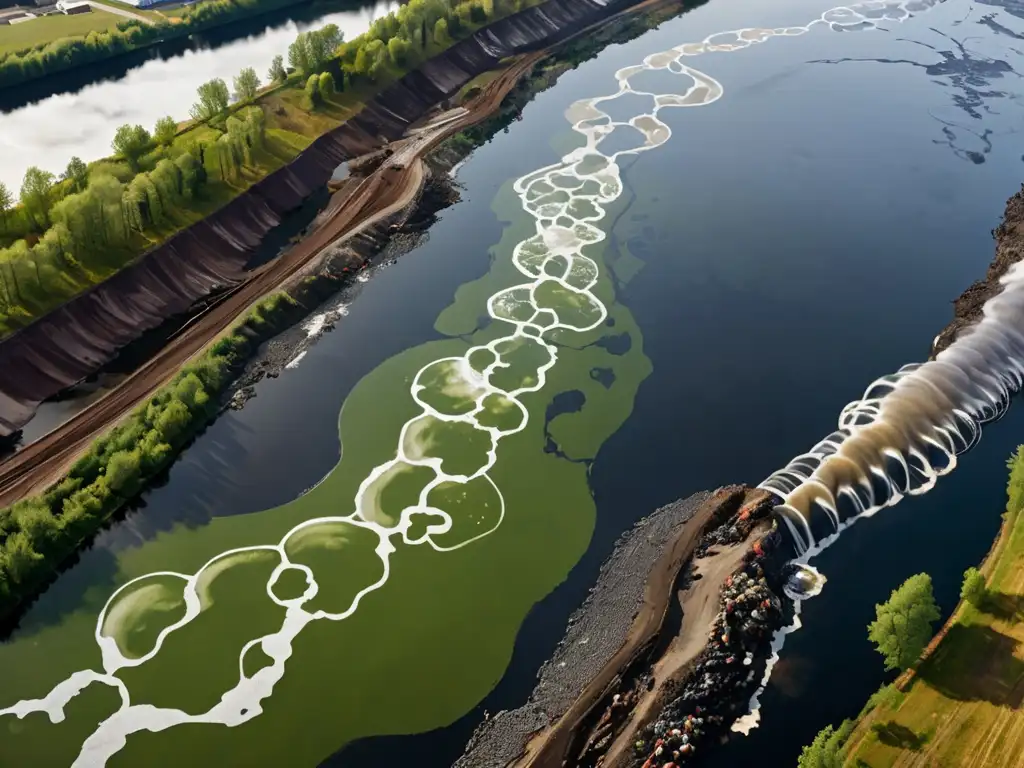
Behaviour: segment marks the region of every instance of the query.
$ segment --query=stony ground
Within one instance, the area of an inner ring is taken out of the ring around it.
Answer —
[[[531,734],[557,720],[625,642],[633,620],[643,603],[645,585],[651,569],[681,524],[690,519],[711,494],[702,492],[663,507],[639,521],[620,538],[608,560],[603,564],[597,581],[583,605],[570,617],[565,635],[552,657],[540,670],[538,683],[528,702],[515,710],[500,712],[480,725],[454,768],[501,768],[521,755]]]

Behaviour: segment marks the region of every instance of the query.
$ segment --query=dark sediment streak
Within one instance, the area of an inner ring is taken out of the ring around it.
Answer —
[[[12,435],[31,418],[38,404],[88,376],[115,357],[119,349],[168,318],[185,311],[198,299],[246,281],[245,266],[266,235],[318,188],[324,187],[339,164],[402,136],[406,129],[481,73],[497,67],[503,58],[556,44],[603,17],[632,4],[629,0],[616,0],[605,5],[591,0],[549,0],[542,4],[502,19],[438,55],[381,92],[356,116],[315,141],[292,162],[268,176],[210,216],[169,239],[117,274],[0,342],[0,438]]]
[[[1024,185],[1021,190],[1008,199],[1002,222],[992,233],[997,242],[995,255],[983,279],[974,283],[954,301],[954,319],[942,330],[933,343],[931,354],[932,359],[952,344],[964,329],[977,322],[981,317],[984,304],[990,299],[1001,292],[1003,287],[1000,281],[1014,264],[1024,260]]]

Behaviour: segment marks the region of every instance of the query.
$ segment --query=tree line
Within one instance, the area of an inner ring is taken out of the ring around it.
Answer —
[[[242,363],[260,343],[271,335],[297,302],[282,292],[261,301],[232,334],[219,340],[195,363],[183,369],[176,378],[107,435],[96,440],[59,483],[40,496],[28,498],[0,510],[0,615],[9,614],[21,600],[25,599],[52,573],[56,565],[106,522],[110,515],[137,495],[147,481],[166,467],[187,441],[216,413],[218,397],[236,367]]]
[[[0,56],[0,87],[15,85],[37,78],[95,62],[135,50],[155,42],[188,35],[275,8],[291,4],[294,0],[208,0],[184,9],[181,16],[173,22],[157,16],[150,25],[135,19],[122,20],[112,30],[91,32],[83,38],[61,38],[42,45],[8,52]]]
[[[882,656],[886,671],[906,671],[918,662],[933,637],[934,623],[941,615],[934,597],[932,579],[927,573],[910,576],[898,589],[893,591],[888,601],[875,607],[876,619],[868,626],[868,637]],[[848,719],[838,729],[828,726],[818,733],[812,744],[804,747],[797,768],[843,768],[846,761],[846,744],[856,724]],[[1003,518],[1013,523],[1024,510],[1024,446],[1020,446],[1006,463],[1010,472],[1007,488],[1008,504]],[[989,609],[992,598],[984,574],[975,566],[964,571],[959,598],[967,605],[979,610]],[[904,694],[894,686],[888,685],[872,696],[867,703],[861,717],[882,703],[895,709]]]
[[[14,313],[29,319],[128,261],[147,240],[135,237],[142,233],[158,234],[174,223],[176,210],[188,209],[213,179],[230,180],[254,162],[253,154],[266,142],[266,115],[259,105],[250,105],[261,85],[255,70],[245,69],[233,80],[234,96],[243,106],[228,115],[231,92],[221,79],[200,85],[191,116],[213,128],[217,138],[189,142],[171,117],[160,119],[151,131],[137,124],[119,127],[112,142],[113,158],[88,165],[73,157],[60,177],[35,167],[26,172],[16,207],[10,190],[0,184],[0,231],[9,243],[11,227],[24,236],[0,251],[0,329]],[[275,321],[294,301],[282,293],[260,304],[234,333],[218,342],[122,424],[94,443],[60,482],[45,493],[0,510],[0,615],[7,613],[42,582],[55,566],[167,465],[193,433],[214,414],[216,397],[226,384],[232,371],[271,330]],[[392,15],[378,20],[367,33],[346,44],[336,26],[301,34],[288,51],[289,68],[279,55],[271,63],[267,79],[274,85],[292,84],[302,87],[311,108],[319,107],[352,82],[375,82],[385,76],[397,76],[492,18],[520,9],[523,0],[471,0],[450,7],[444,0],[412,0]],[[212,0],[191,12],[209,14],[219,4],[240,5],[239,0]]]
[[[142,244],[181,224],[181,212],[191,209],[210,177],[226,182],[238,178],[244,168],[254,166],[254,153],[265,145],[265,115],[259,106],[248,106],[225,118],[219,139],[174,145],[177,127],[172,118],[160,119],[152,133],[139,124],[119,127],[112,142],[113,155],[130,170],[121,174],[116,166],[97,164],[91,172],[82,160],[73,157],[60,178],[33,166],[27,170],[20,192],[20,207],[12,210],[12,193],[0,183],[0,228],[10,239],[12,227],[22,237],[6,248],[0,248],[0,328],[19,325],[56,305],[126,263]]]
[[[227,116],[233,92],[223,80],[215,79],[201,85],[190,116],[219,130],[219,137],[212,141],[176,141],[177,125],[172,117],[163,118],[151,131],[137,124],[119,127],[111,144],[117,164],[101,161],[90,168],[74,157],[60,178],[38,168],[29,168],[20,191],[20,205],[15,208],[13,191],[0,186],[0,244],[9,244],[0,250],[0,332],[18,327],[120,268],[151,242],[182,221],[174,214],[193,209],[195,200],[209,180],[231,181],[254,164],[253,154],[264,145],[266,125],[263,110],[256,105]],[[336,25],[300,33],[288,49],[288,67],[281,56],[274,57],[266,77],[272,86],[292,85],[303,88],[307,109],[317,109],[332,101],[336,91],[400,76],[487,21],[519,10],[527,0],[469,0],[451,5],[445,0],[412,0],[393,13],[376,20],[367,32],[347,42]],[[212,0],[188,10],[189,23],[209,25],[242,7],[252,7],[241,0]],[[254,68],[245,68],[233,79],[234,99],[244,104],[256,99],[262,84]]]

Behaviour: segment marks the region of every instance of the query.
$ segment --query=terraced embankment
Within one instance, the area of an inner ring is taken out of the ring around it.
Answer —
[[[543,666],[533,695],[523,707],[496,715],[481,725],[455,768],[502,768],[513,763],[520,768],[558,768],[562,766],[627,765],[638,759],[634,744],[649,741],[648,726],[694,684],[703,685],[705,675],[720,664],[716,656],[729,657],[718,637],[726,611],[724,595],[734,575],[763,562],[762,540],[772,527],[767,518],[772,502],[770,493],[731,485],[712,494],[700,493],[657,510],[622,537],[604,566],[588,600],[570,620],[566,634],[553,657]],[[737,678],[729,669],[715,674],[714,712],[733,712],[745,705],[755,663],[762,663],[767,654],[767,642],[744,665],[738,658],[743,632],[736,632],[734,669],[743,671]],[[727,723],[719,716],[708,724],[707,731]]]
[[[496,68],[509,56],[537,53],[634,4],[627,0],[604,4],[590,0],[548,0],[544,3],[500,20],[455,45],[382,91],[357,115],[320,138],[286,166],[274,172],[208,218],[179,233],[125,269],[0,343],[0,438],[10,435],[30,419],[38,404],[90,375],[112,359],[124,346],[167,319],[186,311],[198,300],[218,291],[267,280],[279,267],[252,273],[244,269],[266,236],[315,191],[325,185],[339,164],[403,137],[407,130],[481,73]],[[482,118],[499,101],[514,80],[505,77],[490,84],[463,117],[445,126],[444,136]],[[330,222],[324,236],[336,238],[342,231],[337,222]],[[392,187],[394,179],[374,182]],[[385,197],[379,208],[391,204]]]
[[[224,330],[255,300],[303,272],[315,257],[414,201],[424,177],[421,158],[446,138],[488,117],[549,46],[563,42],[589,26],[654,3],[600,5],[589,0],[550,0],[480,31],[389,88],[363,113],[313,144],[292,164],[273,174],[213,217],[184,232],[130,269],[142,270],[136,283],[116,292],[111,280],[0,344],[0,432],[15,412],[24,420],[39,403],[103,365],[122,346],[181,307],[187,307],[220,280],[236,281],[125,382],[53,431],[8,459],[0,468],[0,504],[8,504],[54,481],[92,439],[156,390],[180,366]],[[271,228],[285,210],[270,199],[301,203],[303,190],[326,184],[338,163],[373,146],[374,134],[381,139],[409,134],[388,144],[388,160],[362,178],[351,179],[337,191],[307,238],[283,255],[249,274],[237,272],[258,246],[257,226]],[[484,89],[461,108],[436,115],[424,126],[415,126],[438,103],[443,103],[480,72],[498,67],[502,58],[521,50]],[[150,282],[167,273],[177,275],[163,297]],[[214,274],[206,270],[204,252],[224,268]],[[221,217],[237,207],[238,217],[221,226]],[[232,255],[216,256],[218,248]],[[10,373],[24,370],[24,379]]]

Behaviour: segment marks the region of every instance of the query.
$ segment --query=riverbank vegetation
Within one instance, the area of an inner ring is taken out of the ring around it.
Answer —
[[[228,334],[218,341],[144,404],[97,441],[73,464],[67,475],[41,495],[28,498],[0,510],[0,616],[7,616],[53,574],[57,566],[119,510],[132,500],[150,479],[167,469],[182,448],[218,412],[221,392],[259,344],[293,320],[299,309],[295,300],[280,292],[262,301]]]
[[[252,70],[240,72],[234,84],[238,101],[232,105],[227,84],[216,79],[199,87],[192,123],[177,132],[172,118],[165,118],[151,130],[143,126],[122,126],[113,140],[114,156],[90,164],[83,173],[81,161],[73,161],[59,178],[37,168],[30,168],[20,191],[20,204],[13,208],[13,190],[0,190],[0,335],[14,331],[103,280],[173,234],[212,213],[260,179],[288,162],[318,137],[357,112],[368,98],[426,60],[490,21],[522,9],[528,0],[469,0],[451,5],[443,0],[414,0],[374,22],[369,31],[351,41],[343,41],[336,25],[301,34],[289,50],[289,70],[277,59],[270,63],[271,84],[259,93],[259,77]],[[433,34],[443,20],[444,35]]]
[[[97,9],[91,13],[72,16],[56,16],[40,18],[11,27],[0,33],[0,88],[21,84],[28,81],[131,52],[155,43],[186,36],[239,20],[295,4],[302,0],[205,0],[196,4],[179,8],[173,16],[147,12],[131,11],[144,18],[125,18]]]
[[[874,696],[855,721],[848,721],[838,729],[827,728],[802,754],[800,768],[920,766],[957,765],[1013,765],[1019,758],[1024,740],[1024,519],[1024,445],[1009,459],[1008,501],[999,538],[980,569],[971,568],[965,573],[960,605],[912,669]]]
[[[0,25],[0,63],[12,55],[20,56],[22,52],[44,49],[49,43],[74,38],[86,38],[90,33],[103,34],[115,30],[118,23],[125,20],[121,16],[100,10],[95,10],[90,13],[70,15],[58,14],[41,17],[14,25]]]

